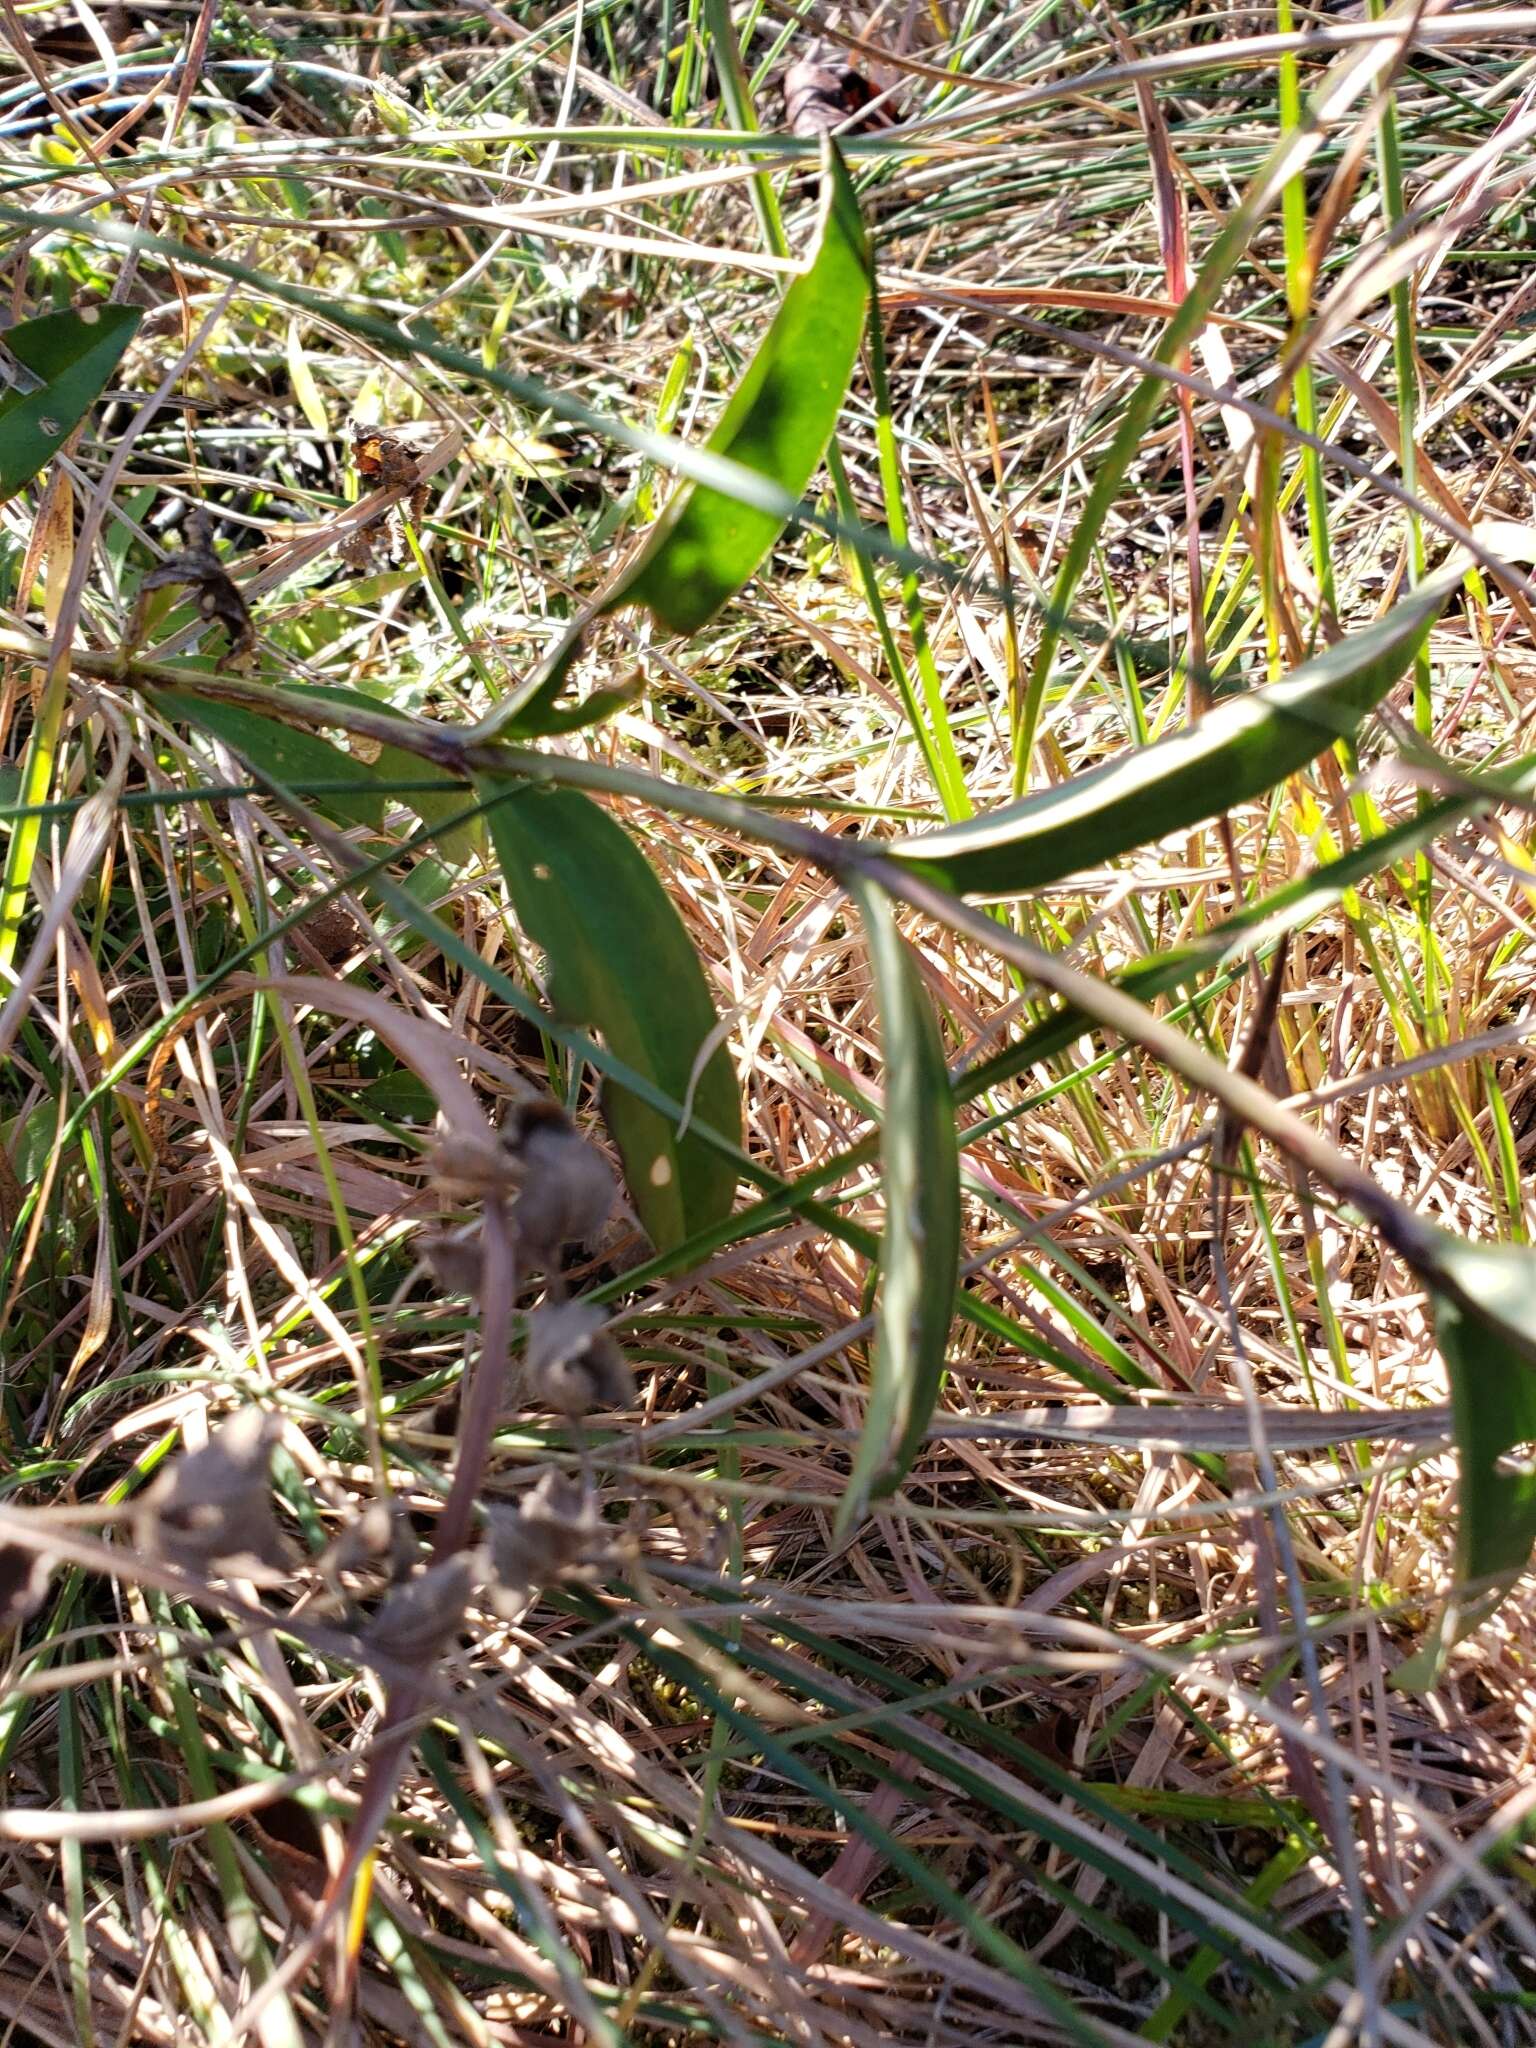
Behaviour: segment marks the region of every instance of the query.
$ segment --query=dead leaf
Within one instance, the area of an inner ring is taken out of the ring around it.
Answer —
[[[830,132],[855,134],[891,124],[891,117],[883,108],[864,114],[878,96],[874,88],[831,47],[816,42],[784,75],[785,128],[794,136],[813,139]]]
[[[57,622],[59,605],[69,578],[74,552],[74,498],[72,481],[64,468],[55,464],[38,510],[15,586],[20,607],[28,607],[39,570],[46,561],[48,571],[44,588],[45,621],[50,631]]]
[[[250,1816],[248,1822],[262,1850],[267,1867],[296,1921],[305,1927],[313,1923],[323,1901],[328,1879],[322,1834],[311,1813],[295,1799],[282,1796]]]
[[[532,434],[498,432],[485,433],[470,443],[468,452],[476,460],[507,475],[543,481],[557,480],[563,472],[567,457],[562,449]]]
[[[337,546],[337,555],[344,565],[359,575],[387,566],[395,560],[401,544],[398,530],[388,514],[381,514],[347,533]]]

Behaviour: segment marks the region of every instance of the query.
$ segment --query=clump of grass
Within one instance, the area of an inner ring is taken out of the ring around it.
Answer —
[[[1090,12],[597,3],[552,9],[19,16],[0,101],[7,273],[17,317],[111,301],[143,316],[78,431],[0,507],[6,774],[0,1200],[5,1222],[5,1980],[12,2033],[47,2041],[1074,2041],[1466,2043],[1532,2040],[1529,1582],[1443,1626],[1469,1536],[1489,1560],[1527,1513],[1521,1355],[1493,1249],[1528,1245],[1529,589],[1516,569],[1530,494],[1522,23],[1512,17]],[[825,218],[815,138],[782,133],[778,87],[811,38],[865,81],[841,143],[873,247],[879,309],[806,510],[739,590],[671,636],[666,575],[612,617],[595,610],[655,540],[677,467],[718,488],[701,451]],[[965,903],[968,822],[1161,739],[1368,633],[1420,603],[1405,685],[1308,764],[1163,832],[1138,819],[990,912]],[[591,722],[517,727],[562,658]],[[1446,1360],[1507,1425],[1493,1446],[1446,1404]]]

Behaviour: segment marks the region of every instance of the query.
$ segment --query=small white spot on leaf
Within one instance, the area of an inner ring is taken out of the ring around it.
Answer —
[[[78,308],[78,316],[82,324],[90,326],[98,323],[100,318],[100,308],[93,304],[88,304]]]
[[[552,878],[550,869],[546,864],[536,863],[533,868],[534,877],[541,881],[548,881]]]
[[[671,1161],[666,1155],[659,1155],[653,1162],[649,1176],[651,1185],[658,1188],[667,1186],[673,1178],[673,1166]]]

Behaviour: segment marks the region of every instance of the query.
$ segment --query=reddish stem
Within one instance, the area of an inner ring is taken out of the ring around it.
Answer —
[[[510,1329],[516,1281],[514,1247],[503,1200],[492,1194],[484,1203],[482,1235],[481,1348],[461,1405],[455,1467],[448,1497],[436,1528],[431,1559],[435,1564],[455,1554],[467,1543],[496,1420],[506,1396],[510,1348]]]

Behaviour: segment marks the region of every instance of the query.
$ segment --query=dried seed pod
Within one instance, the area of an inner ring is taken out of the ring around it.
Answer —
[[[44,1605],[56,1560],[51,1554],[12,1544],[0,1547],[0,1630],[20,1626]]]
[[[606,1222],[617,1194],[614,1176],[605,1156],[576,1130],[569,1118],[553,1103],[530,1102],[515,1104],[501,1127],[500,1137],[510,1159],[515,1162],[521,1186],[512,1219],[521,1254],[531,1263],[553,1271],[564,1245],[589,1243]]]
[[[240,661],[255,647],[255,629],[243,595],[212,548],[212,523],[204,508],[190,509],[183,524],[187,546],[145,576],[141,581],[128,634],[128,648],[136,648],[141,642],[146,622],[146,599],[156,588],[182,584],[196,590],[199,614],[206,622],[224,624],[231,644],[219,667]]]
[[[487,1546],[492,1572],[489,1600],[497,1613],[511,1620],[523,1614],[534,1592],[585,1566],[603,1541],[604,1525],[592,1490],[550,1468],[516,1504],[486,1509]]]
[[[274,1516],[269,1467],[281,1427],[278,1417],[252,1406],[237,1412],[222,1424],[202,1448],[179,1457],[149,1489],[134,1512],[131,1528],[134,1545],[195,1575],[263,1576],[263,1568],[280,1569],[288,1563]]]
[[[459,1552],[395,1586],[361,1633],[365,1646],[394,1662],[413,1666],[430,1663],[445,1649],[459,1631],[470,1593],[485,1564],[478,1555]]]
[[[478,1298],[482,1281],[484,1259],[479,1223],[474,1223],[443,1231],[422,1231],[415,1239],[414,1248],[426,1268],[445,1293]]]
[[[633,1393],[631,1369],[607,1331],[604,1311],[584,1302],[575,1300],[542,1305],[530,1315],[522,1371],[523,1388],[531,1404],[573,1420],[596,1410],[628,1407]]]
[[[345,566],[361,576],[396,559],[400,543],[397,529],[388,514],[382,514],[350,530],[337,545],[337,555]]]
[[[431,1175],[434,1192],[445,1204],[509,1198],[520,1191],[526,1174],[522,1163],[500,1131],[467,1129],[443,1117],[431,1160]]]
[[[365,1571],[389,1559],[396,1544],[398,1525],[397,1516],[385,1501],[376,1499],[369,1502],[342,1526],[321,1560],[323,1570],[332,1577],[339,1573]]]

